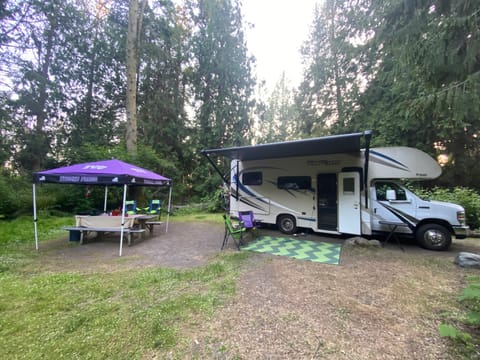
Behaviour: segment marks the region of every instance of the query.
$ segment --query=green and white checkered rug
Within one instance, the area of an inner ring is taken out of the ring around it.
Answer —
[[[275,255],[291,257],[297,259],[306,260],[323,263],[332,264],[338,264],[340,259],[341,245],[323,242],[317,242],[287,238],[267,236],[261,236],[241,248],[244,250],[249,250],[257,252],[268,253]]]

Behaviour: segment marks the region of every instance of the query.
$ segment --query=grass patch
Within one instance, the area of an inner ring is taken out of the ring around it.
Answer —
[[[34,226],[33,217],[24,216],[11,220],[0,220],[0,273],[2,273],[25,265],[35,259],[38,255],[34,250],[35,246],[34,237]],[[46,214],[39,214],[37,225],[39,241],[45,241],[58,238],[62,236],[67,236],[67,232],[63,230],[63,226],[73,225],[75,221],[73,216],[59,217],[53,217]]]
[[[27,274],[11,270],[1,273],[0,308],[2,315],[0,319],[0,353],[6,358],[14,358],[21,354],[23,358],[72,358],[93,359],[104,358],[127,359],[139,359],[145,354],[153,351],[161,356],[172,353],[182,355],[182,326],[193,324],[212,315],[216,307],[224,302],[226,298],[234,294],[238,266],[248,255],[244,253],[224,254],[205,267],[183,271],[160,268],[122,272],[87,274],[65,272],[52,274]]]
[[[8,244],[13,245],[32,243],[34,242],[34,226],[33,217],[23,216],[10,221],[6,220],[0,220],[0,245]],[[38,235],[39,240],[43,241],[68,234],[63,229],[64,226],[75,225],[75,220],[73,216],[57,217],[39,214],[37,223]]]

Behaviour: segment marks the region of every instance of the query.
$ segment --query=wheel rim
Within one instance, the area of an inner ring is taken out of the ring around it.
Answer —
[[[293,223],[293,221],[289,218],[283,218],[281,224],[282,224],[282,228],[286,231],[292,231],[294,226]]]
[[[430,229],[425,232],[424,236],[424,240],[428,243],[433,246],[441,246],[446,240],[445,234],[441,231],[434,229]]]

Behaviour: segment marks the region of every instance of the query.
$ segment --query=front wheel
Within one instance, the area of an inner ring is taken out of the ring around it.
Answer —
[[[297,229],[296,225],[296,221],[294,217],[290,215],[282,215],[278,218],[277,223],[278,227],[280,231],[286,234],[294,234]]]
[[[423,247],[430,250],[447,250],[450,246],[452,241],[450,232],[442,225],[434,224],[424,224],[417,230],[416,235],[417,242]]]

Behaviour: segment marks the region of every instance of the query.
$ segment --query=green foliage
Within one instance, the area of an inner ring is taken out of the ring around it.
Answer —
[[[465,332],[459,330],[455,327],[451,325],[446,324],[443,324],[439,325],[439,334],[443,337],[448,337],[454,340],[458,340],[464,343],[469,343],[472,339],[471,335]]]
[[[0,91],[0,161],[9,164],[12,174],[30,176],[30,172],[73,163],[114,157],[151,169],[174,179],[174,199],[197,202],[214,191],[221,180],[215,183],[198,153],[200,149],[250,144],[256,130],[251,121],[254,98],[253,59],[247,51],[240,0],[187,0],[181,6],[170,0],[149,2],[144,14],[138,52],[138,157],[130,158],[124,149],[125,125],[125,48],[129,2],[114,0],[93,10],[82,1],[56,0],[5,1],[0,27],[4,35],[0,40],[0,71],[6,85]],[[417,147],[435,156],[441,153],[449,159],[440,182],[442,186],[467,186],[478,189],[480,146],[480,71],[478,59],[480,41],[478,7],[475,1],[467,0],[432,2],[414,1],[329,0],[316,7],[310,34],[303,47],[304,78],[295,94],[295,104],[283,78],[260,115],[265,125],[258,140],[269,141],[370,129],[374,131],[372,145],[405,145]],[[0,209],[28,210],[27,190],[12,187],[0,180],[0,193],[6,195]],[[60,206],[71,209],[88,207],[81,193],[70,198],[58,195]],[[41,196],[42,208],[58,208],[56,193],[48,197]]]
[[[464,324],[455,326],[450,324],[441,324],[438,329],[441,336],[450,338],[457,343],[460,352],[471,358],[471,356],[478,353],[479,349],[478,345],[480,341],[478,331],[480,328],[480,277],[476,276],[471,276],[467,278],[467,286],[463,291],[459,299],[463,307],[463,311],[464,315],[458,315],[454,317],[454,320]],[[460,331],[459,326],[463,326]]]
[[[432,189],[415,189],[415,192],[420,196],[427,199],[449,202],[461,205],[465,209],[466,215],[466,221],[472,230],[480,228],[480,194],[475,190],[463,187],[456,187],[451,189],[435,187]]]
[[[31,211],[32,207],[32,189],[30,184],[23,178],[7,174],[5,171],[0,174],[0,216],[7,218],[12,218],[26,212]]]
[[[225,206],[224,189],[222,188],[218,188],[218,189],[210,194],[210,195],[203,198],[203,202],[207,203],[207,211],[211,213],[217,213],[222,211],[225,210]]]
[[[297,116],[296,109],[294,105],[293,92],[289,85],[284,73],[283,73],[280,80],[276,85],[272,93],[268,99],[264,110],[260,115],[260,120],[259,127],[260,135],[257,135],[257,143],[268,143],[280,141],[292,140],[298,132],[296,120]]]
[[[480,105],[479,71],[478,60],[479,27],[478,4],[469,0],[432,2],[428,1],[407,1],[373,2],[366,0],[363,7],[370,10],[359,21],[367,40],[362,47],[362,59],[368,60],[364,78],[370,78],[364,91],[358,99],[358,107],[354,113],[351,130],[374,129],[373,146],[405,145],[419,148],[433,155],[443,154],[448,157],[445,186],[465,186],[477,188],[480,171],[478,165],[479,154]]]
[[[324,135],[327,127],[330,131],[344,133],[356,108],[361,84],[365,79],[362,72],[366,60],[359,47],[353,44],[358,41],[354,36],[364,37],[358,23],[366,9],[359,1],[344,0],[336,1],[328,0],[316,7],[309,37],[304,43],[302,49],[303,62],[305,66],[304,78],[299,88],[296,99],[299,116],[297,125],[303,137]]]
[[[240,0],[207,0],[199,2],[187,1],[191,19],[195,25],[191,40],[193,59],[192,78],[194,95],[196,102],[197,148],[212,148],[231,145],[245,145],[251,134],[250,111],[254,104],[252,97],[254,82],[251,68],[254,60],[249,56],[244,39],[243,21],[240,6]]]

